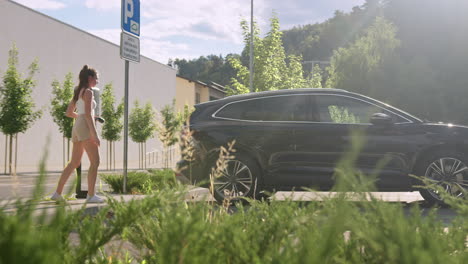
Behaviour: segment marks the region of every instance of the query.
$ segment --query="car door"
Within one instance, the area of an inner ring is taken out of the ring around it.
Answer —
[[[313,97],[311,106],[316,118],[316,122],[297,125],[294,132],[296,140],[296,151],[298,155],[297,170],[303,177],[302,185],[324,189],[330,189],[334,184],[334,173],[339,162],[346,158],[346,154],[353,150],[353,143],[358,146],[354,166],[367,175],[378,174],[377,186],[383,188],[390,189],[409,184],[407,175],[408,169],[408,143],[399,126],[407,121],[382,107],[351,95],[331,94],[317,94]],[[394,119],[396,124],[390,127],[380,127],[370,124],[370,117],[376,112],[381,112],[391,115]]]
[[[297,157],[295,149],[294,127],[299,122],[303,122],[310,119],[310,102],[309,97],[302,94],[296,94],[292,95],[285,95],[263,98],[261,102],[262,108],[264,112],[264,120],[262,123],[264,130],[264,134],[258,138],[258,142],[264,142],[267,138],[269,143],[263,143],[264,153],[268,156],[267,177],[265,178],[266,184],[277,186],[279,190],[283,187],[289,190],[291,186],[295,186],[299,184],[301,179],[297,177],[296,169]]]
[[[270,96],[233,102],[225,106],[216,113],[214,117],[226,119],[230,121],[224,123],[230,123],[234,122],[236,125],[228,128],[223,126],[223,131],[236,141],[234,148],[238,151],[249,156],[259,162],[263,170],[265,184],[274,184],[276,178],[289,174],[294,165],[293,161],[289,156],[293,154],[294,141],[293,134],[293,130],[290,123],[281,121],[285,119],[289,111],[288,96]]]

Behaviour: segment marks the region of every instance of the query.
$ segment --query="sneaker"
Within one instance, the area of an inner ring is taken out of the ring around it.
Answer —
[[[104,199],[96,195],[92,196],[87,196],[86,202],[89,203],[104,203],[105,201]]]
[[[56,191],[50,198],[50,199],[58,202],[62,202],[66,201],[60,193],[59,195]]]

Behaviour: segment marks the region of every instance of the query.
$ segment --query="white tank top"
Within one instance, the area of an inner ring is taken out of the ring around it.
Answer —
[[[77,114],[80,115],[86,114],[85,113],[85,103],[84,101],[80,96],[76,103]],[[91,115],[93,116],[95,115],[96,101],[94,99],[94,95],[93,93],[92,102],[92,106]]]

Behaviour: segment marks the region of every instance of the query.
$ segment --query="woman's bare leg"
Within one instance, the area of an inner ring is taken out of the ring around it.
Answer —
[[[84,148],[87,153],[90,162],[90,166],[88,172],[88,194],[90,197],[95,195],[95,186],[97,175],[97,171],[100,163],[100,159],[99,150],[98,146],[89,140],[88,140],[84,142]]]
[[[57,188],[56,192],[59,194],[62,194],[63,188],[72,172],[80,165],[83,152],[83,142],[74,142],[73,144],[72,157],[71,159],[63,171],[60,177]]]

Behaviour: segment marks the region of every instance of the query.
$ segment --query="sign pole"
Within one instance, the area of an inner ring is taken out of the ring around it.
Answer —
[[[127,189],[128,155],[128,127],[129,97],[129,60],[139,63],[140,59],[140,43],[139,39],[140,33],[140,0],[122,0],[121,19],[121,27],[122,31],[121,33],[120,54],[121,58],[125,60],[125,70],[124,105],[124,135],[123,180],[123,193],[126,193]]]
[[[126,193],[127,178],[128,160],[128,117],[129,101],[128,103],[129,90],[128,86],[129,80],[128,82],[129,74],[129,61],[125,59],[125,80],[124,109],[124,161],[123,182],[123,193]]]

